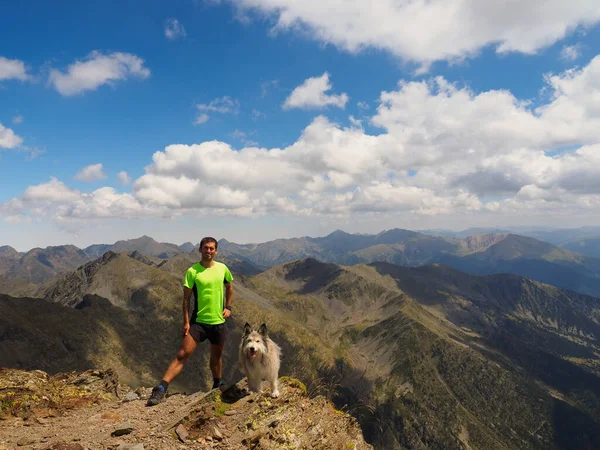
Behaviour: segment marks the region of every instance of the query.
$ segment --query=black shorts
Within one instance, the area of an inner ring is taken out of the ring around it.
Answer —
[[[194,323],[190,324],[190,329],[189,333],[196,342],[202,342],[207,339],[208,339],[211,344],[219,344],[221,345],[225,343],[228,333],[226,322],[220,324],[212,325],[200,323]]]

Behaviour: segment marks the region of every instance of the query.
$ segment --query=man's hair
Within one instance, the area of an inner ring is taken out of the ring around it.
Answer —
[[[206,242],[207,243],[211,242],[215,244],[215,249],[218,249],[218,242],[215,238],[211,237],[205,237],[200,241],[199,248],[200,246],[200,250]]]

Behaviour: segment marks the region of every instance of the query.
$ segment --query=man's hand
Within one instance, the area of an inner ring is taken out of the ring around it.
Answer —
[[[190,324],[186,322],[183,326],[182,333],[183,336],[187,336],[189,332],[190,328]]]
[[[228,318],[231,314],[231,311],[229,309],[225,308],[223,311],[223,316],[224,318]]]

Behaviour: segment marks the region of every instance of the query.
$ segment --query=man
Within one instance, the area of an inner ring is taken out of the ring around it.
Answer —
[[[187,270],[183,285],[183,325],[181,346],[177,354],[168,367],[159,385],[154,388],[150,397],[147,402],[147,406],[157,405],[164,397],[169,384],[182,370],[186,361],[196,349],[198,343],[208,339],[210,343],[210,367],[213,377],[213,389],[218,388],[223,384],[222,378],[222,356],[227,334],[227,326],[225,321],[231,314],[233,294],[232,275],[226,265],[213,260],[218,252],[218,244],[215,238],[205,237],[200,242],[199,251],[202,256],[201,261],[195,264]],[[195,298],[195,306],[190,317],[189,311],[190,299],[193,293]],[[225,304],[223,296],[225,290]]]

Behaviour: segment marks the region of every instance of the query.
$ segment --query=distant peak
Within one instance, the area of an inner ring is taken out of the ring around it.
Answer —
[[[350,234],[340,229],[336,229],[336,230],[329,234],[327,237],[345,236],[349,236]]]

